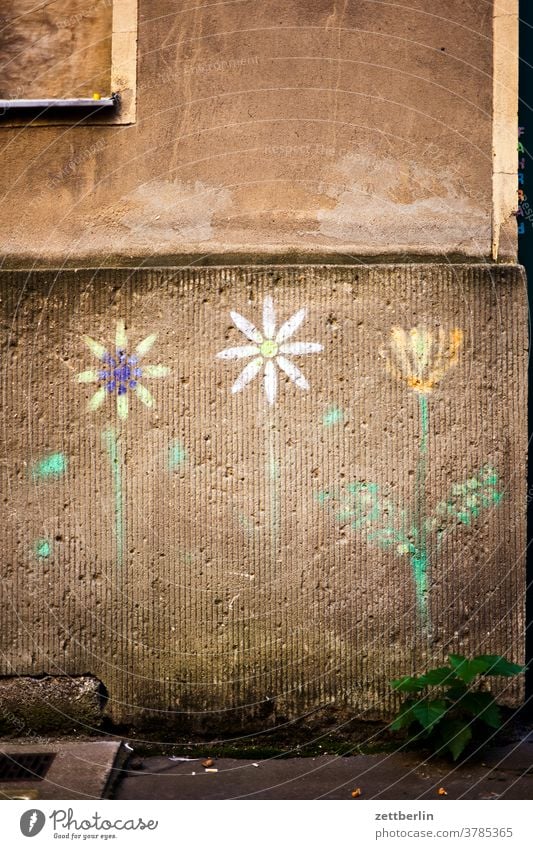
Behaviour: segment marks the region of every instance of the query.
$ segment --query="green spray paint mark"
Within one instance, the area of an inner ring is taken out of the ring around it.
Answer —
[[[275,480],[279,477],[280,471],[279,465],[275,457],[271,455],[269,462],[269,470],[270,478]]]
[[[44,538],[40,538],[35,541],[34,546],[34,552],[37,557],[41,559],[47,558],[51,555],[52,549],[51,544],[49,540]]]
[[[185,550],[178,550],[178,558],[184,565],[188,566],[192,566],[195,562],[196,558],[193,552]]]
[[[31,476],[33,480],[40,480],[55,479],[60,477],[66,472],[67,466],[67,459],[63,453],[57,452],[42,458],[34,463],[31,469]]]
[[[425,516],[425,483],[428,437],[428,420],[426,406],[421,404],[421,426],[420,447],[414,503],[411,510],[398,509],[390,499],[381,497],[378,484],[358,481],[320,492],[316,495],[318,503],[331,510],[340,524],[350,526],[354,532],[364,533],[369,543],[384,549],[394,549],[398,555],[408,557],[415,585],[418,615],[425,631],[429,633],[430,625],[428,606],[428,596],[430,580],[430,567],[446,535],[465,525],[470,526],[481,514],[483,509],[494,507],[501,503],[504,496],[497,471],[491,466],[484,466],[476,477],[471,477],[464,482],[452,484],[449,499],[437,503],[434,516]]]
[[[442,526],[457,524],[470,526],[479,516],[482,510],[498,505],[502,500],[504,495],[500,488],[499,476],[492,466],[485,466],[476,478],[470,478],[461,484],[453,483],[448,500],[438,503],[436,510],[436,515],[432,521],[436,524]]]
[[[247,515],[243,513],[239,513],[238,518],[239,524],[243,530],[248,536],[252,537],[256,532],[256,528],[254,523]]]
[[[187,450],[179,440],[175,440],[169,447],[168,462],[168,468],[171,470],[178,468],[186,462],[187,458]]]
[[[117,564],[120,568],[123,564],[125,545],[125,526],[123,496],[122,473],[122,462],[120,454],[119,442],[114,428],[102,432],[102,440],[107,451],[111,465],[113,477],[113,487],[115,506],[115,531],[117,555]]]
[[[340,408],[335,406],[330,406],[322,418],[323,427],[330,427],[336,424],[341,424],[344,420],[344,413]]]
[[[421,453],[426,453],[428,445],[429,421],[429,409],[427,396],[423,394],[419,394],[419,402],[420,418],[421,430],[420,449]]]
[[[269,404],[268,415],[265,425],[267,431],[265,448],[266,458],[266,476],[268,483],[270,523],[270,548],[272,568],[276,568],[277,558],[279,532],[280,510],[280,495],[279,491],[280,483],[280,468],[277,460],[276,441],[276,433],[273,407]]]
[[[418,394],[420,426],[419,459],[417,464],[414,515],[413,520],[416,543],[416,552],[411,555],[410,560],[415,584],[417,605],[423,627],[429,628],[428,591],[428,575],[430,564],[427,543],[427,527],[425,514],[426,504],[426,487],[429,423],[429,413],[428,400],[426,394]]]

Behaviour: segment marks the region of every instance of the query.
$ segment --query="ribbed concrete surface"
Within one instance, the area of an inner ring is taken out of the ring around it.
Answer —
[[[527,322],[524,278],[516,266],[414,266],[173,269],[3,273],[1,279],[4,340],[2,490],[4,494],[2,671],[6,673],[91,673],[109,688],[111,716],[122,720],[146,718],[204,728],[282,722],[329,704],[348,716],[381,717],[392,707],[388,680],[448,653],[503,653],[520,662],[523,656]],[[253,344],[235,325],[229,311],[237,311],[274,341],[241,360],[216,358],[221,349]],[[309,388],[301,389],[280,370],[275,404],[267,404],[262,374],[266,362],[277,363],[281,353],[304,373]],[[261,373],[238,394],[230,390],[242,368],[261,356]],[[307,314],[285,342],[275,339],[281,325],[305,306]],[[316,342],[311,354],[278,347],[298,342]],[[272,328],[263,328],[263,308],[273,302]],[[119,418],[118,397],[129,399],[128,418]],[[519,684],[504,693],[510,703],[520,699]],[[116,344],[139,362],[117,359]],[[144,385],[154,399],[141,395],[131,381]],[[100,388],[93,411],[86,405]]]

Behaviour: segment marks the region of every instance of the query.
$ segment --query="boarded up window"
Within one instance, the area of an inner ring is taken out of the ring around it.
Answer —
[[[0,21],[0,98],[13,99],[87,97],[97,93],[108,96],[111,92],[111,73],[113,0],[96,0],[90,3],[84,0],[11,0],[4,7]]]

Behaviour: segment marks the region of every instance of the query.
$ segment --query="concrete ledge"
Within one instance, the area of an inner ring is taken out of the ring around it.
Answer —
[[[41,678],[13,676],[0,679],[0,733],[5,736],[34,736],[38,733],[80,730],[86,733],[101,725],[106,699],[105,688],[97,678],[86,676],[73,677],[63,676],[49,676]]]

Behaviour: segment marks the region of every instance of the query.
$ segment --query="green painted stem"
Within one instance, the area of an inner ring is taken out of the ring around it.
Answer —
[[[267,424],[268,435],[267,438],[267,467],[266,471],[269,485],[270,539],[271,556],[273,564],[275,564],[277,557],[279,522],[279,469],[276,457],[276,449],[274,413],[273,406],[269,405]]]
[[[429,629],[428,586],[429,560],[425,511],[426,507],[426,485],[429,421],[429,410],[427,396],[421,393],[417,396],[419,400],[420,430],[419,457],[416,478],[415,507],[415,523],[417,531],[416,553],[411,558],[411,563],[416,589],[417,607],[424,630]]]
[[[102,439],[108,454],[112,469],[113,483],[115,522],[116,554],[117,565],[120,569],[123,565],[125,546],[125,523],[124,508],[123,485],[123,464],[120,452],[119,440],[114,429],[110,429],[102,432]]]

